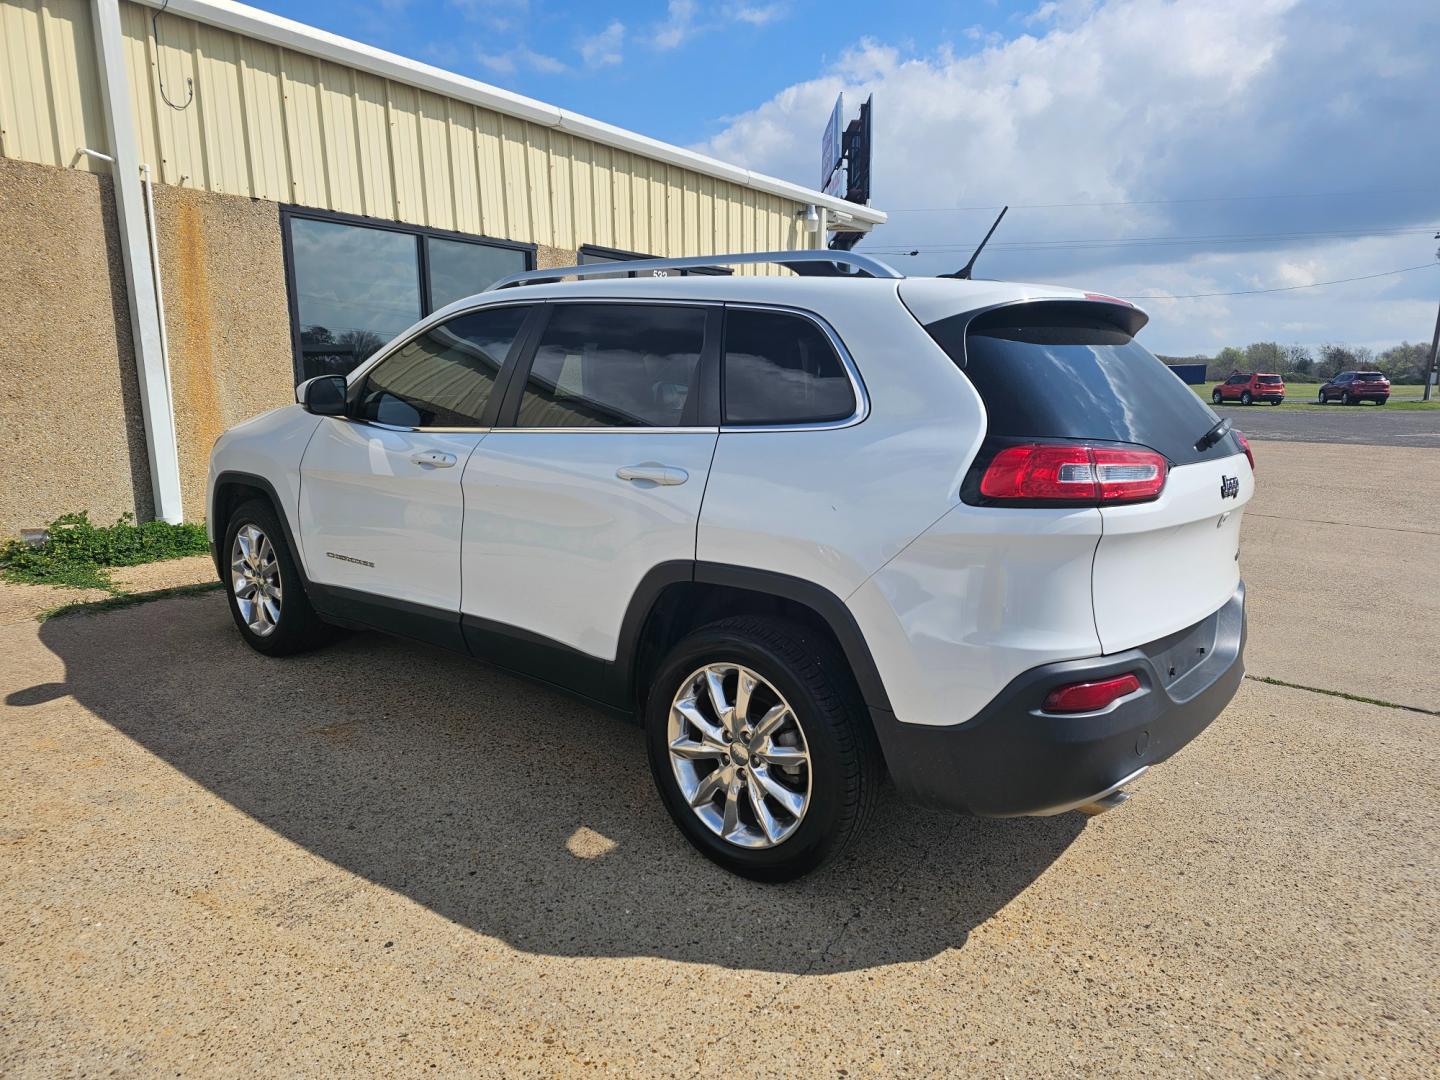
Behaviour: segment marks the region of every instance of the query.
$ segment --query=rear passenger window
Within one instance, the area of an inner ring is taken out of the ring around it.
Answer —
[[[516,422],[519,427],[546,428],[599,427],[670,427],[694,425],[696,413],[697,373],[707,317],[705,309],[668,305],[593,304],[557,304],[538,344]]]
[[[761,425],[814,423],[847,419],[855,413],[856,405],[853,387],[843,364],[826,334],[810,319],[786,313],[729,308],[726,313],[724,367],[724,417],[727,424]]]
[[[360,419],[402,427],[477,427],[490,399],[497,376],[524,323],[529,307],[509,305],[464,314],[435,326],[384,358],[364,376],[356,415]]]

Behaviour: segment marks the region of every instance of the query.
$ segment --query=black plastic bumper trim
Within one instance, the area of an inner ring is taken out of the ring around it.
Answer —
[[[1243,583],[1225,605],[1201,622],[1156,641],[1112,655],[1047,664],[1020,674],[974,717],[959,724],[939,726],[902,723],[888,710],[871,707],[872,720],[893,780],[904,797],[922,805],[986,816],[1040,815],[1103,791],[1137,770],[1164,761],[1201,733],[1232,699],[1242,680],[1246,621]],[[1044,713],[1040,707],[1048,691],[1063,684],[1100,679],[1134,671],[1143,688],[1098,712],[1062,716]]]

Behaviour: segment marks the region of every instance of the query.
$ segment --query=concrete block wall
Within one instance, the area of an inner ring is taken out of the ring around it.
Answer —
[[[83,509],[105,524],[127,511],[144,520],[152,516],[151,488],[111,185],[109,176],[0,158],[0,538],[46,523],[62,513]]]

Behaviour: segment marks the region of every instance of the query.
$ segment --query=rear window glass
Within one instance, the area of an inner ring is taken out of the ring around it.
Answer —
[[[1279,384],[1283,382],[1282,376],[1259,376],[1257,381],[1261,384]]]
[[[1356,380],[1370,381],[1377,381],[1386,378],[1381,372],[1362,372],[1355,375]]]
[[[1148,446],[1178,465],[1240,452],[1232,435],[1202,452],[1194,444],[1219,420],[1216,414],[1166,366],[1125,331],[1084,312],[1080,305],[1051,303],[1008,307],[976,317],[964,332],[969,315],[957,315],[926,326],[930,333],[971,380],[986,406],[989,437],[1010,440],[1045,438],[1099,440]]]
[[[729,308],[726,313],[724,344],[724,417],[727,424],[755,425],[815,423],[848,419],[857,406],[853,389],[843,363],[825,333],[812,320],[788,313]]]

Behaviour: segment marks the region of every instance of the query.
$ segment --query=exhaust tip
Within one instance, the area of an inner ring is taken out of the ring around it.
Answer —
[[[1131,793],[1123,790],[1116,790],[1103,797],[1081,805],[1077,809],[1088,816],[1094,817],[1114,809],[1129,801],[1132,797]]]

